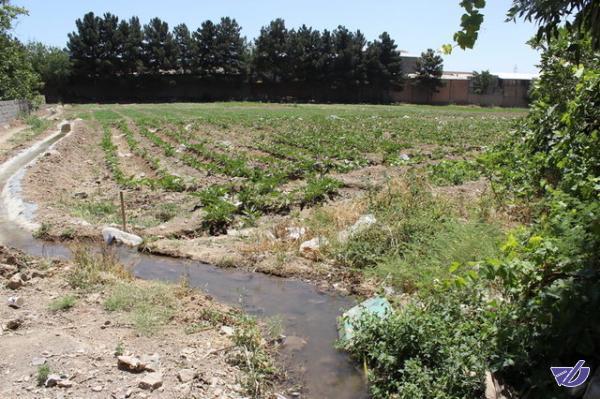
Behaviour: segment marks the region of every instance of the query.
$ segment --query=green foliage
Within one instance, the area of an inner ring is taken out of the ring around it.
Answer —
[[[306,205],[312,205],[327,199],[336,194],[339,188],[344,185],[339,181],[329,177],[321,177],[319,178],[310,178],[307,182],[306,186],[301,194],[301,204]]]
[[[39,386],[43,386],[51,372],[50,366],[48,364],[44,364],[39,366],[38,365],[36,379],[38,387]]]
[[[443,84],[441,77],[443,73],[443,60],[441,56],[436,54],[433,49],[428,49],[427,51],[422,53],[420,58],[416,61],[416,71],[415,84],[424,88],[430,96],[438,90]]]
[[[385,319],[367,316],[357,323],[354,337],[350,343],[342,342],[356,360],[366,364],[370,385],[370,390],[373,398],[424,399],[432,398],[449,399],[482,397],[484,389],[484,374],[487,369],[487,360],[491,347],[486,338],[493,334],[493,325],[487,317],[488,311],[485,307],[480,292],[469,292],[441,291],[420,299],[416,299]]]
[[[28,56],[26,48],[15,38],[11,34],[11,32],[14,20],[21,15],[27,15],[27,10],[21,7],[12,6],[8,0],[3,0],[0,4],[0,100],[6,100],[21,99],[32,100],[37,96],[41,85],[39,76],[34,69]]]
[[[119,283],[113,286],[109,296],[105,301],[104,306],[107,311],[114,312],[118,311],[127,313],[137,331],[146,336],[150,336],[156,333],[158,328],[164,325],[169,321],[175,310],[175,303],[173,293],[171,288],[165,285],[158,283],[150,284],[146,286],[141,286],[123,283]]]
[[[76,302],[76,298],[71,295],[67,295],[56,299],[49,304],[49,310],[54,312],[65,311],[69,310],[75,306]]]
[[[27,46],[27,50],[33,69],[40,77],[45,86],[49,86],[57,88],[67,84],[71,75],[71,61],[67,52],[57,47],[48,46],[40,42],[30,42]]]
[[[460,185],[466,182],[476,180],[481,176],[480,167],[475,161],[463,160],[446,160],[429,166],[429,171],[430,179],[434,185],[440,186],[455,185]]]
[[[474,71],[471,80],[471,86],[473,93],[481,95],[493,93],[493,91],[497,84],[497,78],[488,71],[490,70],[485,70],[480,72]]]

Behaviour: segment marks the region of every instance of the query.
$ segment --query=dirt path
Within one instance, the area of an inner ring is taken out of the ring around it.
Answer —
[[[43,397],[130,398],[242,398],[248,394],[242,384],[247,378],[235,361],[237,350],[231,336],[237,327],[221,326],[235,321],[235,313],[197,291],[174,287],[163,287],[160,292],[173,295],[175,310],[166,324],[153,326],[151,331],[140,330],[139,314],[122,311],[107,311],[110,301],[115,301],[116,286],[109,284],[93,290],[72,289],[69,284],[74,265],[31,258],[15,251],[0,246],[0,297],[3,301],[0,305],[0,371],[3,381],[0,387],[0,397],[38,398]],[[135,356],[148,364],[146,371],[130,372],[118,366],[117,354]],[[153,291],[160,287],[154,283],[132,280],[125,283],[129,290]],[[154,389],[144,386],[142,381],[155,375],[160,372],[160,381]],[[48,373],[60,376],[55,387],[41,375],[45,367]],[[6,302],[9,297],[20,297],[24,304],[18,308],[9,307]],[[72,304],[67,303],[65,298],[71,298]]]

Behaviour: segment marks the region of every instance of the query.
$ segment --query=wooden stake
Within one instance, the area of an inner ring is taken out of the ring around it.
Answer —
[[[123,191],[120,191],[120,199],[121,209],[122,227],[123,231],[126,231],[127,226],[126,225],[126,218],[124,200]]]

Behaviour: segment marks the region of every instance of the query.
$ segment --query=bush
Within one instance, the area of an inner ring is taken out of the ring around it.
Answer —
[[[476,180],[481,176],[481,173],[479,167],[475,161],[459,160],[447,160],[430,166],[429,171],[430,179],[434,185],[440,186],[455,185],[460,185],[466,182]]]
[[[489,351],[493,346],[484,338],[492,334],[493,326],[485,316],[481,292],[457,292],[444,290],[420,300],[415,300],[396,313],[384,319],[367,316],[358,322],[354,337],[350,343],[342,343],[350,352],[353,357],[367,366],[371,392],[373,398],[424,399],[434,398],[439,399],[480,398],[484,390],[484,379]]]

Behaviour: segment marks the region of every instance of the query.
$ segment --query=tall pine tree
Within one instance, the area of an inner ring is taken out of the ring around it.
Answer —
[[[153,18],[148,24],[144,26],[144,40],[145,66],[150,71],[156,73],[173,70],[176,66],[176,56],[177,51],[173,37],[169,30],[168,23],[164,22],[159,18]]]
[[[174,33],[174,40],[176,48],[176,67],[180,73],[187,73],[191,71],[193,54],[194,54],[193,43],[190,32],[186,24],[180,24],[175,27],[173,31]]]
[[[267,26],[262,28],[259,37],[255,40],[255,45],[253,63],[254,69],[258,79],[274,82],[283,82],[288,80],[290,76],[290,61],[288,55],[289,32],[285,26],[285,21],[282,19],[276,19]]]

